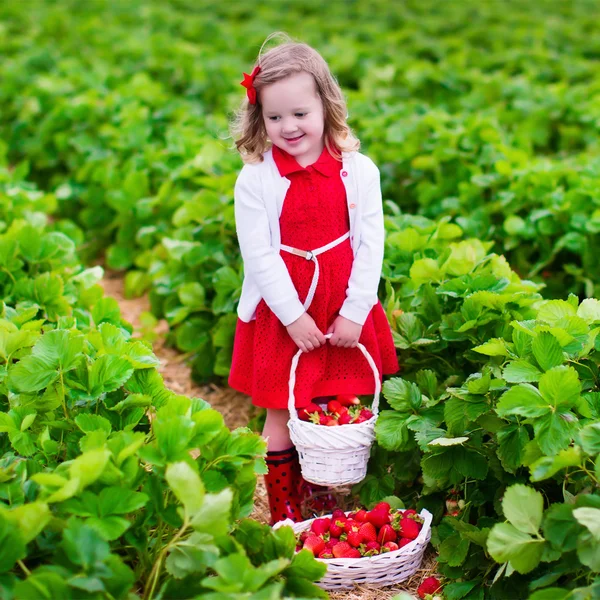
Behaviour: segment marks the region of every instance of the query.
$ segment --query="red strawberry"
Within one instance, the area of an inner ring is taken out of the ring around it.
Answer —
[[[326,543],[326,547],[329,548],[333,548],[336,544],[340,542],[339,538],[335,537],[331,537]]]
[[[305,407],[298,409],[298,415],[301,420],[306,421],[311,420],[311,415],[315,414],[315,413],[319,414],[323,412],[321,408],[317,404],[310,403]]]
[[[362,524],[359,530],[359,535],[360,533],[362,543],[367,543],[377,541],[377,531],[372,523],[367,522]]]
[[[330,417],[324,414],[321,414],[319,418],[319,424],[322,425],[327,425],[328,421],[329,421]]]
[[[344,425],[353,423],[352,422],[352,418],[349,413],[344,413],[346,414],[341,414],[338,420],[339,425]]]
[[[408,510],[404,510],[402,514],[403,517],[409,517],[412,515],[417,515],[417,511],[413,509],[406,509]]]
[[[314,534],[322,536],[326,533],[328,533],[330,529],[331,519],[327,518],[319,518],[321,519],[316,519],[312,522],[311,526],[311,530]]]
[[[386,502],[379,502],[374,508],[373,510],[383,510],[387,512],[390,512],[391,508],[390,504]]]
[[[413,520],[409,518],[404,518],[400,521],[400,525],[401,537],[407,538],[414,539],[418,536],[420,528],[418,524]]]
[[[368,542],[365,547],[363,554],[365,556],[371,556],[376,555],[380,553],[380,545],[375,541],[371,541],[373,542]]]
[[[368,419],[366,419],[361,415],[358,416],[352,420],[352,423],[355,424],[359,424],[364,422]]]
[[[382,547],[382,551],[390,551],[390,552],[398,550],[399,548],[398,544],[392,541],[387,541]]]
[[[323,559],[329,559],[333,558],[332,549],[330,548],[325,548],[319,553],[318,558]]]
[[[361,409],[360,417],[364,419],[364,420],[368,420],[372,418],[373,416],[373,414],[371,410],[367,409],[363,409],[362,411]]]
[[[348,533],[352,530],[353,526],[357,532],[359,527],[360,527],[360,523],[354,520],[355,519],[353,519],[348,518],[344,524],[344,530],[347,534]]]
[[[339,412],[342,408],[342,404],[339,401],[333,400],[327,404],[327,410],[332,413],[336,413],[339,414]]]
[[[396,541],[397,537],[396,533],[391,525],[387,524],[382,526],[377,537],[377,541],[382,545],[388,542],[392,541],[392,542]]]
[[[332,417],[328,417],[328,421],[324,424],[327,426],[338,426],[339,424],[337,419]]]
[[[310,416],[303,407],[302,409],[298,409],[297,414],[298,412],[298,418],[303,421],[308,421],[310,420]]]
[[[336,519],[342,518],[346,519],[347,518],[344,512],[340,509],[335,509],[332,514],[332,518],[338,520]]]
[[[361,509],[355,512],[355,520],[361,522],[365,522],[367,519],[367,512],[365,509]]]
[[[330,528],[329,530],[332,537],[338,538],[344,531],[344,521],[340,520],[336,520],[331,522]]]
[[[437,578],[433,577],[429,577],[424,580],[418,588],[417,592],[420,598],[423,599],[429,594],[432,595],[441,588],[441,583]]]
[[[413,541],[412,539],[403,537],[404,538],[401,538],[398,544],[400,548],[401,548],[410,543]]]
[[[345,525],[345,529],[347,536],[347,540],[352,546],[357,547],[359,546],[361,542],[360,527],[362,524],[356,521],[352,521],[349,526],[347,521]]]
[[[298,541],[303,544],[305,540],[309,537],[310,533],[309,529],[301,532],[298,538]]]
[[[337,558],[360,558],[360,553],[357,549],[352,547],[349,543],[345,542],[339,542],[333,549],[333,556]]]
[[[312,552],[314,556],[318,556],[322,551],[325,547],[325,542],[319,537],[315,535],[311,535],[305,540],[303,548],[304,548]]]
[[[350,545],[356,548],[358,548],[360,545],[362,541],[362,537],[359,531],[350,531],[347,535],[347,540]]]
[[[386,524],[390,523],[390,516],[388,512],[384,510],[377,510],[375,509],[368,512],[365,518],[376,527],[379,528]]]
[[[342,394],[337,396],[336,400],[344,406],[349,406],[356,405],[360,404],[360,399],[356,395],[350,394]]]

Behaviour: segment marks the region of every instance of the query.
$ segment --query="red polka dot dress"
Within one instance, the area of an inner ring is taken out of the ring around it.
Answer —
[[[307,250],[321,248],[349,231],[349,219],[345,188],[340,175],[342,163],[334,158],[325,147],[317,162],[304,168],[286,152],[273,145],[273,157],[280,174],[291,180],[280,217],[281,244]],[[231,371],[228,382],[231,387],[251,396],[253,405],[277,409],[287,409],[289,377],[292,359],[298,349],[284,326],[262,299],[257,307],[255,320],[246,323],[238,318],[234,343]],[[358,348],[337,348],[327,342],[324,346],[301,355],[296,372],[295,398],[297,407],[304,407],[315,397],[340,394],[374,394],[375,388],[373,372]],[[318,256],[320,274],[314,298],[307,310],[323,334],[335,320],[344,302],[353,262],[351,240],[347,240]],[[374,359],[380,374],[395,374],[399,368],[389,324],[379,300],[369,314],[363,326],[359,341],[364,345]],[[306,299],[314,272],[314,262],[288,252],[280,251],[302,303]]]

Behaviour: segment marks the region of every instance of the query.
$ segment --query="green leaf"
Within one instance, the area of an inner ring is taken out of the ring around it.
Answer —
[[[50,520],[52,515],[47,504],[42,502],[33,502],[13,508],[9,511],[4,512],[5,519],[18,526],[23,542],[28,543],[37,537],[38,534],[43,530]]]
[[[535,591],[532,595],[529,596],[529,600],[567,600],[571,595],[571,591],[560,588],[554,587],[539,590]]]
[[[3,513],[0,513],[0,573],[4,573],[9,571],[13,567],[17,560],[23,559],[27,555],[26,544],[17,526],[6,518]]]
[[[580,430],[579,437],[583,449],[587,454],[594,455],[600,453],[600,422],[596,422],[587,425]]]
[[[473,351],[486,355],[491,356],[509,356],[510,354],[506,345],[506,341],[501,338],[493,338],[482,344],[473,348]]]
[[[45,600],[68,599],[72,598],[66,580],[60,574],[51,572],[42,572],[35,570],[27,579],[19,581],[15,586],[14,591],[14,597],[20,600]]]
[[[93,529],[77,520],[73,518],[69,520],[69,526],[64,531],[61,545],[70,561],[76,565],[83,567],[85,570],[89,570],[92,566],[108,557],[110,550],[108,543]]]
[[[577,404],[581,391],[581,385],[577,373],[573,367],[567,366],[559,366],[553,368],[545,373],[540,379],[539,384],[539,390],[545,400],[557,408],[570,408]]]
[[[525,360],[514,360],[507,364],[502,373],[502,377],[509,383],[531,383],[539,380],[542,374],[536,366]]]
[[[194,532],[189,538],[178,542],[176,545],[171,547],[166,562],[166,568],[169,573],[177,578],[182,578],[194,573],[203,573],[209,568],[213,567],[219,557],[219,548],[213,544],[213,536],[205,533]]]
[[[520,531],[508,523],[498,523],[492,528],[488,537],[487,546],[488,551],[494,560],[500,563],[509,562],[516,571],[522,574],[525,574],[533,570],[539,563],[541,559],[543,551],[543,540],[535,539],[527,534]]]
[[[528,432],[526,427],[518,424],[510,424],[498,430],[497,433],[498,446],[496,451],[504,469],[513,473],[523,464],[526,446],[530,440]]]
[[[205,308],[205,291],[203,286],[197,282],[189,282],[180,286],[177,291],[179,298],[183,305],[187,306],[193,309]]]
[[[231,520],[231,511],[233,499],[233,493],[228,487],[220,492],[215,494],[206,494],[203,503],[193,517],[191,524],[195,531],[201,532],[210,533],[216,537],[224,534],[229,531]]]
[[[594,323],[600,321],[600,301],[596,299],[592,298],[587,298],[582,301],[577,310],[577,315],[585,321],[589,325]]]
[[[561,470],[568,467],[580,465],[582,459],[580,449],[577,445],[561,451],[557,455],[548,457],[542,457],[529,466],[531,474],[531,481],[540,481],[551,477]]]
[[[467,539],[463,539],[458,533],[455,533],[443,540],[439,547],[439,561],[446,563],[450,566],[457,567],[461,565],[467,557],[470,543]]]
[[[530,487],[520,484],[516,484],[506,489],[502,502],[502,508],[505,516],[515,528],[525,533],[536,534],[539,530],[542,521],[543,509],[543,495]]]
[[[94,396],[114,391],[124,385],[133,373],[134,369],[127,359],[111,354],[105,354],[96,360],[92,365],[88,367],[89,376],[89,391]]]
[[[106,541],[112,541],[116,540],[122,536],[132,524],[130,521],[124,518],[115,516],[106,516],[102,518],[93,517],[86,519],[85,524],[93,529]]]
[[[406,381],[401,378],[392,378],[384,383],[383,388],[383,394],[386,399],[392,408],[400,412],[412,412],[418,410],[421,406],[422,400],[421,393],[417,385],[411,382]]]
[[[543,303],[538,310],[537,317],[538,320],[543,321],[551,325],[555,325],[557,321],[558,321],[564,317],[572,316],[576,314],[576,310],[569,302],[562,300],[550,300]]]
[[[573,514],[576,520],[582,525],[588,529],[596,541],[600,543],[600,508],[583,507],[573,510]]]
[[[421,259],[415,260],[410,269],[410,277],[413,281],[416,288],[425,283],[433,282],[437,283],[442,281],[443,277],[443,274],[436,260],[431,258],[423,258]]]
[[[180,461],[181,462],[172,463],[167,466],[165,477],[169,486],[179,500],[184,506],[186,514],[190,518],[197,514],[203,505],[205,494],[203,484],[198,473],[186,462]]]
[[[551,412],[536,419],[533,424],[535,434],[535,438],[541,449],[546,455],[553,455],[567,447],[570,443],[575,430],[575,423],[578,419],[571,413],[561,413]]]
[[[563,353],[560,345],[554,336],[548,332],[540,332],[532,343],[532,351],[540,367],[545,371],[562,364],[564,360]]]
[[[102,431],[107,434],[111,434],[112,427],[109,421],[105,418],[101,416],[87,413],[80,413],[74,420],[76,424],[84,433],[88,433],[96,431]]]
[[[400,451],[406,449],[410,443],[410,436],[406,424],[406,414],[385,410],[380,413],[375,425],[375,432],[378,443],[385,449],[393,451]]]
[[[102,489],[98,497],[99,514],[103,517],[110,515],[126,514],[139,509],[146,505],[149,499],[146,494],[125,488],[117,487],[107,487]]]
[[[554,504],[549,507],[544,516],[543,530],[545,538],[562,551],[567,552],[574,550],[577,545],[577,538],[582,530],[582,526],[578,523],[573,514],[574,506],[566,504]]]
[[[497,405],[496,410],[499,415],[503,417],[510,415],[521,415],[527,417],[539,417],[549,412],[550,408],[547,401],[543,398],[538,389],[531,385],[525,383],[513,387],[502,395]]]
[[[305,578],[311,581],[318,581],[324,576],[327,570],[327,566],[323,562],[317,561],[311,552],[307,550],[302,550],[294,555],[291,564],[286,571],[286,576],[293,577]]]

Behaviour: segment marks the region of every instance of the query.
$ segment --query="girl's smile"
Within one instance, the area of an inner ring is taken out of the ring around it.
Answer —
[[[272,143],[292,155],[301,166],[305,167],[315,162],[321,154],[324,148],[323,134],[324,130],[324,111],[322,101],[317,91],[315,80],[311,74],[302,71],[266,86],[260,92],[263,119],[267,134]]]

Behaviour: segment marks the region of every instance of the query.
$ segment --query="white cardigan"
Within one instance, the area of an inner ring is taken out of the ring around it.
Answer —
[[[279,251],[281,243],[279,221],[290,180],[280,175],[270,149],[263,154],[264,162],[244,165],[238,176],[234,189],[236,230],[244,266],[244,279],[237,313],[241,321],[248,322],[256,318],[256,308],[262,298],[283,325],[288,326],[306,312]],[[343,152],[340,176],[346,189],[350,226],[350,238],[354,259],[345,300],[339,312],[342,316],[363,326],[371,309],[378,301],[377,293],[381,274],[384,250],[384,224],[379,170],[370,158],[358,152]]]

